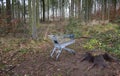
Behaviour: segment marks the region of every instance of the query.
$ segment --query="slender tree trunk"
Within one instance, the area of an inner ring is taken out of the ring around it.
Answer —
[[[110,16],[110,1],[109,0],[107,1],[108,5],[108,14],[107,19],[109,22]]]
[[[65,14],[64,10],[64,6],[65,2],[66,1],[62,0],[62,20],[64,20],[64,17],[65,15],[64,12]]]
[[[31,4],[32,4],[31,0],[28,0],[28,9],[29,21],[29,28],[30,26],[29,30],[33,30],[31,29],[32,27],[32,11]],[[29,34],[31,34],[30,32]]]
[[[0,7],[0,16],[3,16],[4,7],[3,0],[0,1],[1,2]]]
[[[42,0],[40,0],[40,10],[41,8],[40,13],[41,11],[40,16],[42,22],[43,20],[43,4]]]
[[[58,20],[57,17],[58,13],[58,9],[59,5],[57,0],[55,8],[55,15],[56,15],[55,19]]]
[[[59,10],[60,18],[60,22],[62,19],[62,0],[59,0]]]
[[[1,1],[2,7],[2,11],[1,12],[3,17],[4,15],[4,5],[3,0]]]
[[[26,11],[26,7],[25,0],[23,0],[23,19],[24,23],[26,23],[25,19]]]
[[[99,15],[99,19],[98,17],[99,20],[99,24],[102,18],[102,12],[101,5],[99,3],[97,7],[98,8],[98,12],[97,12]],[[97,16],[96,15],[96,17],[97,17]]]
[[[0,16],[1,16],[2,11],[2,7],[0,3]],[[0,18],[1,18],[2,17],[0,17]]]
[[[15,0],[15,4],[16,6],[14,8],[15,12],[14,10],[14,18],[17,18],[18,12],[18,6],[17,8],[18,4],[18,0]]]
[[[54,20],[54,7],[52,7],[53,17],[53,22]]]
[[[106,0],[102,0],[102,20],[105,20],[106,12]]]
[[[18,4],[17,8],[18,12],[17,10],[17,18],[20,19],[20,11],[21,13],[20,8],[20,4],[19,0],[17,0],[17,6]]]
[[[36,20],[36,0],[32,0],[32,38],[36,40],[37,38],[37,33]]]
[[[49,22],[49,2],[50,4],[49,0],[46,1],[48,2],[47,5],[48,3],[47,12],[48,15],[47,16]]]
[[[104,16],[106,20],[107,12],[107,0],[104,0]]]
[[[38,27],[39,23],[39,1],[41,0],[36,0],[36,24]]]
[[[68,6],[69,10],[69,20],[71,17],[71,5],[69,1],[69,8]]]
[[[74,0],[71,0],[71,10],[70,10],[71,12],[70,15],[72,19],[74,16]]]
[[[52,14],[53,20],[54,22],[55,11],[54,7],[55,9],[55,3],[54,5],[55,2],[53,0],[52,5]]]
[[[31,0],[28,0],[28,6],[29,18],[29,23],[31,26],[32,18],[32,13],[31,9],[32,11],[31,6]]]
[[[7,23],[10,24],[11,18],[11,7],[10,0],[7,0],[6,3],[6,9],[7,13],[6,11],[7,17]]]
[[[78,18],[78,1],[79,0],[75,1],[75,18]]]
[[[88,3],[88,22],[92,20],[91,13],[92,15],[92,10],[93,6],[92,8],[93,4],[93,0],[89,0]]]
[[[113,0],[113,4],[114,14],[114,19],[116,16],[116,12],[117,0]]]
[[[15,7],[14,9],[15,4],[15,0],[12,0],[12,17],[14,20],[14,13]]]
[[[97,15],[98,17],[97,12],[97,2],[98,1],[94,0],[94,7],[95,5],[94,10],[94,16],[95,14],[94,19]]]
[[[81,16],[81,0],[78,0],[78,7],[77,5],[78,9],[78,17],[80,20]]]
[[[45,21],[45,0],[42,0],[43,6],[43,21]]]
[[[87,24],[88,20],[88,0],[85,0],[84,3],[84,7],[83,5],[85,13],[84,18],[84,20]]]
[[[57,17],[57,6],[55,10],[56,10],[56,19]]]

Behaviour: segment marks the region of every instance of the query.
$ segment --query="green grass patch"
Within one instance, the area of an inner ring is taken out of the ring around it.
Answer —
[[[99,49],[104,50],[108,52],[113,53],[119,57],[120,57],[120,26],[116,24],[109,23],[105,25],[92,25],[94,26],[81,25],[80,22],[75,21],[71,21],[66,27],[67,33],[71,33],[75,34],[75,38],[78,38],[84,36],[90,37],[90,39],[86,39],[82,45],[83,47],[84,48],[88,50],[90,50]]]

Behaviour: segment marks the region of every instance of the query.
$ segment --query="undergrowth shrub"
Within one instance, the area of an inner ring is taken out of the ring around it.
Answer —
[[[96,39],[91,39],[89,40],[85,43],[83,47],[89,50],[100,49],[104,49],[102,48],[106,46],[98,40]]]
[[[82,33],[80,29],[81,28],[81,24],[79,20],[73,20],[71,18],[68,24],[65,28],[66,29],[66,33],[71,34],[71,33],[75,35],[75,38],[79,38],[80,37]]]
[[[119,57],[120,57],[120,26],[119,26],[116,24],[109,23],[103,26],[104,25],[92,25],[94,26],[81,25],[81,23],[77,20],[70,20],[69,24],[65,27],[67,28],[65,28],[67,33],[72,33],[76,36],[74,37],[77,38],[84,36],[82,37],[86,36],[91,38],[90,39],[86,39],[84,40],[82,45],[83,47],[84,48],[88,50],[100,49],[104,51],[106,51],[112,53],[113,53]]]
[[[117,28],[115,24],[115,26],[111,25],[107,25],[101,28],[102,30],[103,28],[102,32],[101,30],[97,30],[93,29],[94,30],[89,31],[89,33],[92,38],[93,39],[86,40],[86,43],[83,44],[83,47],[86,49],[91,50],[96,49],[100,49],[116,54],[119,58],[120,56],[120,30],[118,26]],[[104,29],[105,31],[103,31]],[[111,27],[108,27],[109,26]]]

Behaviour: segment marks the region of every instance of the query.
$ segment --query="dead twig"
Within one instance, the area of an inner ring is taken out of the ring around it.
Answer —
[[[0,73],[7,73],[14,69],[16,66],[9,66],[9,67],[2,69],[0,69]]]

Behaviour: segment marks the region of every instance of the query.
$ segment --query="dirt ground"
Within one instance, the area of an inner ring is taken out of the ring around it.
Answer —
[[[72,45],[77,48],[73,49],[76,51],[76,55],[72,55],[65,51],[63,51],[58,61],[57,62],[54,58],[50,58],[50,50],[52,50],[52,48],[51,43],[46,43],[46,44],[43,48],[43,49],[39,51],[34,53],[32,52],[28,54],[24,57],[24,61],[17,65],[13,70],[14,75],[12,76],[120,76],[120,65],[116,63],[112,62],[111,63],[107,62],[108,67],[104,68],[97,66],[96,66],[90,70],[88,71],[87,69],[93,64],[86,61],[80,62],[82,61],[80,61],[82,57],[85,52],[84,50],[80,48],[80,44],[79,42],[81,41],[76,41],[76,43]]]
[[[85,42],[81,39],[76,39],[76,43],[70,46],[68,46],[76,51],[76,54],[74,55],[70,54],[67,52],[63,50],[62,54],[60,56],[58,61],[57,62],[54,58],[50,58],[50,52],[53,48],[53,45],[51,41],[47,41],[43,44],[42,45],[37,43],[37,44],[32,41],[28,40],[29,41],[23,40],[23,42],[20,41],[19,44],[17,42],[15,46],[14,44],[15,49],[19,50],[18,49],[17,47],[25,48],[23,47],[29,47],[31,51],[22,55],[21,54],[17,56],[16,60],[14,62],[15,66],[16,64],[15,68],[10,71],[10,72],[12,71],[13,72],[8,75],[4,74],[0,74],[0,76],[120,76],[120,64],[118,64],[114,62],[107,62],[107,67],[105,68],[101,68],[103,67],[96,66],[88,71],[88,68],[93,65],[93,64],[87,61],[85,61],[81,62],[81,59],[86,51],[81,46],[82,42]],[[58,27],[61,29],[64,27],[62,26]],[[5,39],[5,44],[6,42],[10,42]],[[12,40],[14,40],[13,38]],[[48,33],[49,35],[49,32]],[[30,45],[27,45],[28,44]]]
[[[80,58],[81,54],[80,53],[76,53],[78,54],[74,56],[68,55],[66,54],[68,53],[64,54],[64,56],[62,55],[59,61],[57,61],[53,60],[48,57],[45,58],[45,56],[37,55],[35,56],[37,57],[32,57],[28,58],[17,67],[14,70],[16,76],[18,75],[19,76],[120,76],[120,70],[119,65],[118,65],[114,63],[109,63],[109,67],[107,68],[103,68],[105,69],[98,67],[96,67],[92,69],[89,71],[87,71],[87,68],[91,66],[89,65],[93,65],[91,63],[85,62],[80,62]]]

